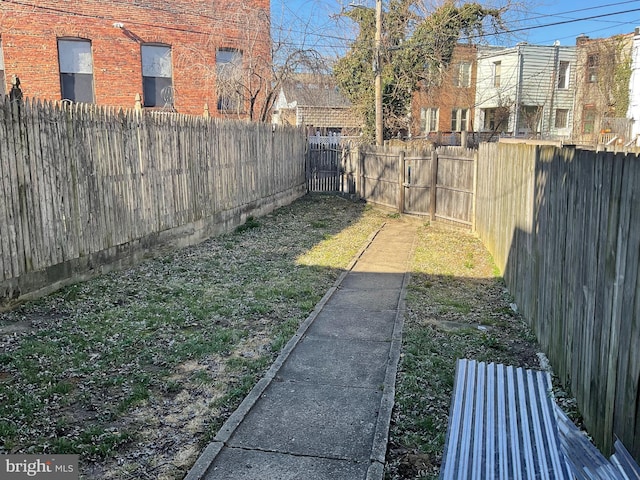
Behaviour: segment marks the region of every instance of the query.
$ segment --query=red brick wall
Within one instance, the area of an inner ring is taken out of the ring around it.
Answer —
[[[459,45],[455,47],[451,61],[448,67],[443,73],[440,85],[427,88],[421,88],[414,92],[412,100],[412,112],[411,131],[413,136],[422,136],[426,133],[420,130],[421,119],[420,112],[422,108],[439,108],[438,130],[442,132],[447,132],[451,131],[452,109],[457,108],[466,108],[470,110],[467,121],[467,129],[472,132],[475,127],[473,123],[475,99],[475,90],[477,70],[476,47],[472,45]],[[472,62],[471,71],[470,86],[466,88],[453,86],[453,75],[457,72],[456,65],[463,61]]]
[[[202,114],[206,102],[212,115],[216,115],[215,72],[215,52],[218,47],[239,48],[244,55],[270,59],[269,12],[269,0],[226,1],[222,0],[103,0],[9,0],[0,2],[0,38],[4,54],[7,84],[15,74],[20,78],[25,96],[59,100],[61,96],[57,48],[57,39],[63,37],[90,39],[92,44],[95,103],[103,105],[133,107],[136,94],[142,95],[141,45],[147,43],[160,43],[172,46],[173,80],[176,108],[180,113]],[[261,9],[263,21],[253,20],[253,16]],[[117,21],[125,25],[122,29],[113,26]]]

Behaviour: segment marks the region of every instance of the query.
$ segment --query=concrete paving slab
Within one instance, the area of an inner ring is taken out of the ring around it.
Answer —
[[[272,366],[227,421],[196,462],[185,480],[217,479],[232,480],[348,480],[382,480],[395,387],[395,378],[400,351],[404,304],[402,300],[417,223],[390,221],[373,237],[366,249],[360,252],[351,270],[343,273],[285,347]]]
[[[370,261],[364,258],[353,267],[352,272],[366,272],[382,274],[405,273],[408,268],[404,265],[400,265],[390,260],[386,262],[378,261]]]
[[[341,284],[339,289],[372,289],[376,290],[401,288],[404,280],[404,273],[395,273],[385,274],[366,272],[350,272],[344,279]]]
[[[281,368],[275,379],[308,382],[355,387],[374,388],[383,385],[391,342],[381,342],[308,336],[303,339]]]
[[[207,472],[205,480],[347,480],[366,479],[368,463],[359,463],[351,461],[292,455],[270,452],[232,448],[227,448],[221,452]]]
[[[364,252],[358,261],[359,263],[365,262],[382,260],[389,261],[404,267],[411,257],[411,252],[403,251],[402,246],[397,248],[373,248]]]
[[[368,458],[371,453],[376,420],[381,401],[382,392],[378,390],[292,382],[272,382],[272,383],[233,434],[227,444],[231,447],[288,453],[296,455],[315,456],[357,461]]]
[[[339,309],[346,309],[361,308],[370,311],[382,311],[386,310],[397,309],[399,299],[401,292],[401,288],[396,289],[362,290],[348,290],[340,289],[335,292],[331,300],[332,307]]]
[[[359,339],[378,341],[387,341],[392,338],[395,318],[398,313],[394,310],[388,310],[376,312],[370,312],[361,308],[348,308],[336,307],[328,305],[320,312],[307,332],[307,336],[321,336],[334,338]]]

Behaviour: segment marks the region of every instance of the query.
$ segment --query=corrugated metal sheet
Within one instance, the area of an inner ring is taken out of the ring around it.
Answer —
[[[631,455],[626,449],[620,440],[616,440],[614,444],[615,453],[611,458],[611,462],[619,471],[625,480],[640,480],[640,468]]]
[[[440,478],[445,480],[480,479],[544,479],[551,480],[572,479],[560,449],[552,399],[549,373],[463,359],[458,361],[448,432]]]
[[[555,410],[559,432],[560,446],[576,480],[640,480],[640,469],[619,439],[614,443],[615,451],[609,462],[591,442],[584,432],[578,429],[557,405]]]
[[[608,461],[581,430],[577,428],[552,399],[550,375],[546,372],[463,359],[458,361],[446,443],[440,478],[444,480],[487,479],[524,479],[627,480],[640,480],[640,468],[619,440],[615,441],[615,452]]]

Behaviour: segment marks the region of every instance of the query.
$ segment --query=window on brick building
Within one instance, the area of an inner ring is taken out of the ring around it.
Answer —
[[[0,40],[0,97],[5,95],[6,93],[6,82],[4,62],[4,57],[1,39]]]
[[[454,108],[451,112],[451,131],[454,132],[467,131],[468,113],[468,109],[458,108]]]
[[[589,54],[587,57],[587,75],[586,79],[588,83],[593,83],[597,82],[598,77],[597,73],[599,62],[599,58],[597,54]]]
[[[438,131],[438,108],[422,108],[420,113],[421,117],[421,132],[427,133],[432,132]]]
[[[569,109],[556,109],[555,126],[557,128],[567,128],[568,124]]]
[[[164,45],[142,45],[141,49],[143,84],[143,98],[145,107],[173,107],[173,102],[172,61],[171,47]]]
[[[75,39],[58,39],[58,50],[61,90],[62,99],[78,102],[94,103],[93,78],[93,66],[91,46],[91,42],[87,40]]]
[[[2,43],[1,38],[0,41],[0,97],[4,96],[6,93],[6,80],[5,76],[4,57]]]
[[[471,79],[471,62],[461,62],[455,66],[456,69],[454,73],[453,80],[453,85],[456,87],[469,87]]]
[[[217,105],[219,112],[234,113],[241,113],[244,108],[244,103],[242,93],[242,79],[243,57],[242,51],[236,49],[226,48],[217,49],[216,56],[216,77],[218,97]]]
[[[582,132],[585,134],[591,134],[595,132],[596,110],[594,106],[588,105],[583,107],[582,116]]]

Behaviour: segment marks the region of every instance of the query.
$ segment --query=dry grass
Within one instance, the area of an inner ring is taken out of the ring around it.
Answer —
[[[30,303],[0,317],[0,453],[56,452],[81,454],[81,478],[100,479],[182,479],[201,450],[260,377],[292,334],[374,231],[388,219],[387,214],[340,198],[308,196],[261,219],[252,219],[238,231],[113,274],[67,288],[37,302]],[[426,224],[420,230],[407,301],[403,350],[397,385],[386,472],[387,480],[437,478],[443,449],[456,358],[465,357],[537,368],[537,345],[522,319],[511,307],[511,301],[489,255],[477,238],[464,231]]]
[[[396,384],[396,404],[393,415],[386,472],[386,479],[438,479],[447,426],[456,361],[460,357],[527,367],[538,367],[537,348],[534,338],[520,317],[510,306],[511,300],[488,253],[479,240],[468,232],[437,225],[424,225],[419,232],[419,240],[413,266],[412,280],[408,290],[402,356]]]
[[[128,269],[65,288],[55,294],[0,316],[0,453],[54,452],[80,454],[82,478],[99,479],[182,479],[201,450],[261,376],[284,345],[358,251],[385,220],[385,213],[336,197],[306,197],[261,219],[251,219],[237,231]]]

